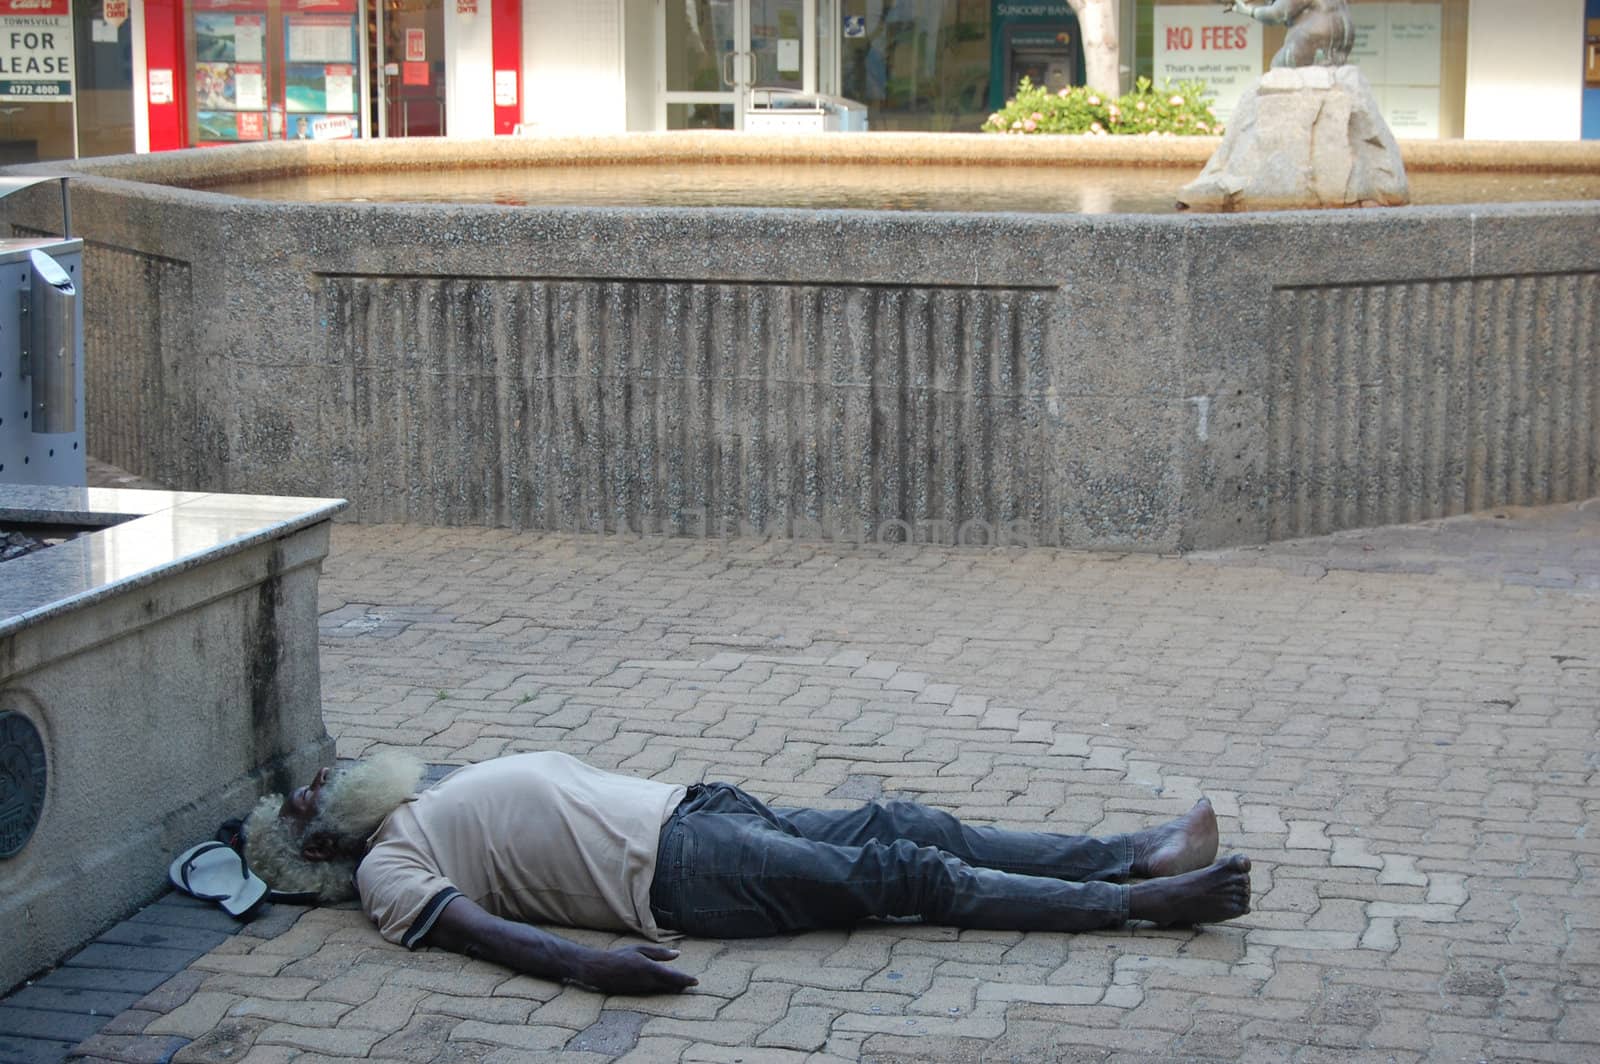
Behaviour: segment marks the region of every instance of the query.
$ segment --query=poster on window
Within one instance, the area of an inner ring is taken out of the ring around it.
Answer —
[[[261,64],[240,64],[201,62],[195,65],[195,93],[197,106],[205,109],[262,111],[266,109],[263,70]]]
[[[69,102],[73,100],[74,37],[69,0],[0,0],[0,100],[37,102],[48,101]]]
[[[325,95],[328,112],[349,113],[356,111],[355,86],[355,67],[343,65],[331,65],[325,68]]]
[[[263,67],[259,64],[240,63],[233,68],[236,107],[241,110],[263,111],[267,108]]]
[[[1154,10],[1153,80],[1157,87],[1194,80],[1203,81],[1213,95],[1210,105],[1220,121],[1226,123],[1244,92],[1263,72],[1264,35],[1260,23],[1209,6],[1159,5]]]
[[[198,143],[223,143],[266,139],[266,17],[264,0],[193,0],[191,19],[195,60],[190,77]]]
[[[338,12],[352,14],[357,13],[357,0],[282,0],[284,10],[305,13],[327,13]]]
[[[1359,67],[1367,81],[1374,86],[1383,85],[1387,80],[1386,68],[1387,62],[1385,19],[1381,4],[1362,4],[1351,8],[1351,19],[1355,29],[1355,41],[1350,53],[1349,62]]]
[[[197,62],[194,75],[196,105],[205,109],[236,109],[235,101],[236,91],[232,63]]]
[[[197,12],[193,16],[196,60],[202,62],[243,62],[260,63],[264,61],[265,14],[257,13]]]
[[[314,119],[311,124],[312,139],[321,140],[352,139],[358,135],[357,119],[350,115],[327,115]]]
[[[291,114],[306,113],[351,113],[356,111],[354,84],[355,80],[355,68],[347,65],[305,64],[288,64],[285,74],[285,110]]]
[[[1438,3],[1368,3],[1351,7],[1357,40],[1350,56],[1372,88],[1388,124],[1398,138],[1425,139],[1439,137],[1439,127],[1442,39],[1442,9]]]
[[[266,128],[265,115],[260,112],[246,112],[201,110],[197,112],[198,136],[199,143],[223,143],[239,141],[257,141],[266,139]]]
[[[1441,81],[1442,35],[1442,10],[1440,5],[1423,3],[1395,3],[1387,5],[1387,84],[1437,87]]]
[[[285,18],[285,60],[290,63],[334,63],[353,64],[356,59],[356,44],[355,21],[352,16],[336,15],[292,15]]]
[[[518,104],[518,75],[516,70],[495,70],[494,75],[494,101],[496,107],[512,107]]]
[[[356,116],[347,114],[341,115],[302,114],[293,116],[286,127],[286,135],[289,139],[308,140],[350,139],[359,136],[359,124]]]
[[[1439,137],[1440,90],[1436,87],[1391,86],[1382,87],[1379,103],[1386,121],[1398,139],[1435,139]]]

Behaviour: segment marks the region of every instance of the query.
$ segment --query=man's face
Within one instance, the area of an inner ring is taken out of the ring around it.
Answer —
[[[290,821],[303,829],[315,816],[319,807],[323,789],[331,775],[331,768],[324,767],[319,770],[308,785],[297,789],[285,798],[279,812],[279,818]]]

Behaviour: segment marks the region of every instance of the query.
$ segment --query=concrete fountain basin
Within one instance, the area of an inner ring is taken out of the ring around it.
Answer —
[[[517,167],[569,178],[638,165],[668,176],[683,166],[884,167],[910,184],[925,167],[960,167],[1022,188],[1060,168],[1167,167],[1174,192],[1198,170],[1215,141],[889,134],[784,137],[700,134],[268,145],[84,161],[73,165],[74,210],[85,242],[88,435],[98,457],[166,484],[349,497],[355,520],[546,529],[923,540],[1170,551],[1253,543],[1519,504],[1580,500],[1600,491],[1600,199],[1219,215],[719,206],[605,206],[271,201],[213,189],[297,175],[428,173],[438,187],[467,172]],[[1595,144],[1491,145],[1406,144],[1407,170],[1592,175],[1600,165]],[[43,230],[54,204],[19,194],[4,210],[19,234]]]

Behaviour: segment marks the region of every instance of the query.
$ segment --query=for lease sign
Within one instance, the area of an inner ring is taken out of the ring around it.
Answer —
[[[0,101],[71,101],[73,97],[73,37],[69,0],[0,0]]]

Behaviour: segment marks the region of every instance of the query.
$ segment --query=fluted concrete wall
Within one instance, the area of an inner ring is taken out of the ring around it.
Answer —
[[[194,304],[190,264],[150,253],[95,244],[92,256],[96,288],[87,298],[85,390],[86,419],[93,427],[95,455],[116,463],[129,463],[159,483],[175,482],[190,475],[194,454],[216,450],[216,433],[207,431],[212,419],[198,400],[203,394],[204,365],[211,360],[201,355],[194,342],[194,315],[201,309]]]
[[[1509,504],[1529,505],[1587,498],[1600,493],[1600,273],[1563,273],[1417,282],[1280,289],[1274,294],[1270,385],[1267,391],[1267,481],[1270,487],[1268,539],[1313,535],[1338,529],[1409,521]]]
[[[80,164],[73,209],[85,244],[90,449],[98,456],[182,488],[349,497],[356,520],[549,528],[952,540],[968,525],[967,540],[1172,551],[1244,543],[1510,504],[1580,498],[1600,491],[1600,346],[1594,322],[1600,259],[1600,203],[1198,217],[1107,217],[748,210],[592,210],[264,203],[126,180],[316,150],[273,146],[253,153],[199,153]],[[55,205],[24,192],[3,207],[13,224],[49,226]],[[406,146],[371,144],[374,157]]]
[[[1052,468],[1039,398],[1045,389],[1048,290],[628,281],[571,281],[328,276],[321,284],[318,314],[327,321],[325,364],[338,375],[342,401],[326,410],[317,436],[363,441],[370,456],[353,487],[361,518],[603,530],[695,531],[739,527],[787,533],[803,522],[853,521],[855,535],[874,535],[886,520],[1003,523],[1040,520]]]

